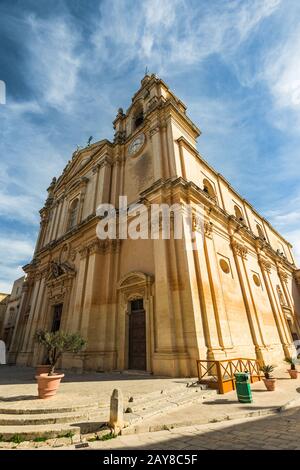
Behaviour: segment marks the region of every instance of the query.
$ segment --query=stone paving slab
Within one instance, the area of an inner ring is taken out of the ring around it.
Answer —
[[[137,402],[142,401],[145,394],[150,394],[157,397],[161,392],[166,393],[177,390],[180,391],[189,382],[196,379],[189,378],[185,379],[179,378],[154,377],[150,375],[141,374],[117,373],[90,373],[76,374],[66,371],[59,388],[57,395],[49,400],[43,400],[41,405],[41,401],[37,396],[37,385],[35,377],[35,369],[27,367],[9,366],[0,365],[0,412],[3,413],[3,409],[8,409],[29,410],[51,409],[55,412],[62,408],[73,408],[74,411],[82,406],[108,406],[110,400],[110,396],[114,388],[119,388],[123,391],[124,401],[128,401],[132,396]]]

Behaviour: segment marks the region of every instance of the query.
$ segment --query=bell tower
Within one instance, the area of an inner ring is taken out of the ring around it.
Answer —
[[[114,144],[120,148],[119,152],[124,155],[125,165],[125,179],[124,194],[130,193],[130,200],[138,198],[138,194],[148,188],[157,180],[180,176],[185,177],[184,165],[182,161],[181,140],[196,150],[196,139],[200,135],[200,131],[188,117],[186,113],[186,106],[169,88],[164,82],[154,74],[150,75],[146,74],[142,80],[140,88],[133,96],[131,105],[125,113],[121,107],[113,123],[115,131]]]

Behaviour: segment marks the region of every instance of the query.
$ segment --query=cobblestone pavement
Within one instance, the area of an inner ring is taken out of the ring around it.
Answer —
[[[123,449],[171,450],[175,449],[180,450],[222,449],[235,450],[242,449],[246,450],[251,449],[261,449],[300,450],[300,441],[299,437],[300,427],[300,406],[276,415],[266,417],[242,419],[226,422],[203,425],[192,426],[170,430],[135,435],[121,436],[111,440],[103,442],[93,442],[89,443],[90,448],[95,449]]]

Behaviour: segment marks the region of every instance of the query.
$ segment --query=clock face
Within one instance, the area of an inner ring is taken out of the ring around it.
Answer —
[[[128,149],[128,153],[129,155],[133,155],[137,153],[143,146],[145,141],[145,136],[144,134],[140,134],[132,141]]]

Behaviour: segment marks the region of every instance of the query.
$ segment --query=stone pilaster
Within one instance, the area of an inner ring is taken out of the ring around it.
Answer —
[[[219,341],[224,351],[228,350],[231,354],[234,346],[231,335],[228,317],[223,293],[222,286],[214,242],[213,235],[213,225],[208,221],[204,221],[204,246],[206,262],[213,304],[214,306],[215,319],[217,327]]]
[[[233,253],[240,284],[245,307],[248,319],[251,334],[256,356],[259,361],[264,362],[263,357],[263,351],[265,348],[261,327],[259,321],[255,304],[254,305],[246,267],[246,263],[248,251],[247,247],[242,243],[237,241],[231,235],[231,246]]]
[[[276,297],[273,289],[272,282],[270,276],[272,268],[271,262],[260,254],[258,254],[258,259],[267,292],[270,304],[273,314],[275,322],[277,327],[278,333],[282,346],[285,356],[289,356],[290,354],[288,347],[289,340],[288,335],[286,322],[278,306]]]

